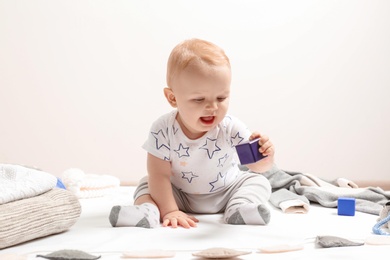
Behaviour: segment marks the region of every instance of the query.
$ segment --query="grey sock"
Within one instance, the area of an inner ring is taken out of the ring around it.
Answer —
[[[122,206],[114,206],[111,210],[109,217],[109,220],[112,226],[115,227],[116,227],[119,214],[121,207]]]
[[[153,228],[158,226],[160,222],[160,217],[158,208],[154,205],[149,203],[145,203],[141,205],[129,206],[114,206],[111,210],[109,217],[109,221],[113,227],[134,227]]]
[[[231,216],[226,219],[226,222],[229,224],[235,224],[239,225],[241,224],[245,224],[245,222],[241,215],[239,211],[237,210],[236,212],[231,215]]]
[[[226,223],[230,224],[243,225],[245,224],[250,225],[265,225],[269,223],[270,219],[270,211],[265,205],[261,204],[257,205],[253,204],[243,204],[245,205],[240,205],[230,209],[225,213],[225,219]]]

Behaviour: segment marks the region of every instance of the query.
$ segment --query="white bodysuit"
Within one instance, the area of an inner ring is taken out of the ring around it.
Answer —
[[[150,130],[148,138],[143,147],[147,152],[161,159],[166,160],[171,162],[172,170],[171,182],[178,189],[188,194],[208,194],[220,191],[234,182],[242,172],[238,169],[238,162],[239,162],[235,148],[237,144],[247,141],[251,133],[247,127],[240,121],[234,117],[226,115],[222,122],[199,139],[192,140],[185,136],[176,119],[177,109],[171,112],[162,116],[154,122]]]
[[[157,157],[171,162],[172,170],[171,182],[173,195],[179,209],[188,213],[220,213],[225,211],[229,212],[238,205],[249,204],[259,205],[267,202],[271,193],[271,187],[268,180],[261,174],[243,171],[238,168],[239,160],[235,148],[237,144],[247,141],[251,134],[248,128],[239,120],[231,116],[227,115],[218,126],[208,132],[199,139],[193,140],[186,137],[176,120],[177,111],[175,110],[159,118],[152,126],[148,138],[143,147],[147,152]],[[148,176],[142,178],[134,194],[134,200],[146,194],[150,194],[148,184]]]

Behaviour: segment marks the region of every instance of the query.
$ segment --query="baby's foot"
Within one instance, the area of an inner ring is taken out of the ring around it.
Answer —
[[[225,214],[225,222],[229,224],[242,225],[246,224],[249,225],[265,225],[269,223],[270,219],[270,211],[265,205],[261,204],[257,205],[253,204],[245,204],[234,207],[230,208]]]
[[[111,210],[109,217],[109,221],[113,227],[137,227],[152,228],[157,227],[160,223],[160,219],[158,207],[154,205],[149,203],[145,203],[141,205],[127,206],[114,206]]]

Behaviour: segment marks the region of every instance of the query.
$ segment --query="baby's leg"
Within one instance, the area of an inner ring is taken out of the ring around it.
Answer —
[[[127,206],[114,206],[111,210],[109,217],[110,222],[113,227],[137,227],[152,228],[157,227],[160,223],[160,216],[159,211],[157,207],[152,201],[149,195],[143,195],[135,202],[141,205]],[[146,198],[149,197],[150,199]]]
[[[263,176],[259,174],[249,173],[245,173],[243,178],[240,179],[236,189],[228,203],[225,211],[224,218],[225,222],[229,224],[235,224],[240,225],[244,224],[251,225],[265,225],[269,223],[270,219],[270,211],[267,206],[268,201],[271,193],[271,187],[268,180]]]

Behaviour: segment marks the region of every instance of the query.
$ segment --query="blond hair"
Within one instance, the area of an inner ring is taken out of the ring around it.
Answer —
[[[177,75],[188,67],[191,66],[199,70],[201,70],[205,66],[228,66],[230,69],[230,63],[229,59],[225,53],[223,49],[212,43],[204,40],[198,39],[190,39],[182,42],[177,45],[172,51],[169,57],[167,67],[167,83],[168,87],[172,87],[172,82]]]

